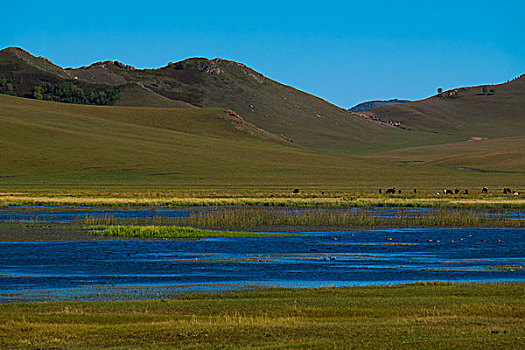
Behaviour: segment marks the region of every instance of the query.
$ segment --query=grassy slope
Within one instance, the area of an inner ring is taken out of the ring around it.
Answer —
[[[429,146],[416,147],[394,150],[375,154],[376,157],[409,162],[418,162],[430,164],[439,164],[451,166],[494,171],[510,171],[525,172],[525,136],[510,137],[467,141]]]
[[[0,141],[4,151],[0,154],[2,182],[74,183],[143,183],[149,185],[215,183],[271,183],[343,181],[345,172],[364,174],[382,166],[381,162],[331,156],[326,156],[294,146],[249,124],[238,130],[239,122],[219,109],[193,109],[187,110],[80,106],[28,100],[7,96],[0,96]]]
[[[137,348],[166,349],[176,348],[292,348],[296,349],[373,348],[521,349],[525,347],[523,323],[525,308],[524,285],[471,285],[428,284],[391,287],[326,288],[315,290],[274,290],[234,294],[185,296],[166,301],[118,302],[0,304],[0,348],[7,349],[63,348],[74,349],[119,348],[133,349]]]
[[[373,150],[383,150],[390,147],[407,146],[418,144],[417,139],[423,139],[418,132],[409,133],[405,131],[371,122],[316,97],[276,82],[239,63],[219,59],[211,60],[195,58],[171,64],[162,68],[150,70],[128,70],[105,64],[86,67],[69,71],[73,75],[85,80],[98,83],[115,82],[117,76],[128,82],[141,82],[147,88],[174,101],[183,101],[199,107],[221,107],[234,110],[247,120],[270,132],[283,135],[301,145],[320,151],[341,154],[361,153]],[[133,100],[133,105],[151,106],[150,97],[144,95]],[[120,104],[130,103],[126,98]],[[433,135],[426,135],[430,140]]]
[[[30,100],[8,96],[0,96],[0,141],[3,151],[0,155],[0,183],[26,187],[65,187],[114,186],[142,186],[146,188],[181,186],[300,185],[349,186],[405,184],[409,186],[424,187],[432,184],[511,185],[520,183],[520,175],[483,174],[479,175],[449,170],[442,167],[409,165],[354,157],[321,154],[292,144],[227,114],[220,109],[177,109],[82,106]]]
[[[43,59],[37,58],[19,49],[0,50],[0,72],[9,72],[19,94],[29,91],[31,82],[68,80],[102,88],[119,86],[123,89],[115,105],[169,107],[220,107],[234,110],[250,122],[270,132],[283,135],[300,145],[319,151],[338,154],[363,154],[384,152],[388,150],[463,141],[479,136],[492,138],[522,136],[525,128],[525,78],[501,85],[488,87],[496,89],[496,94],[489,96],[478,96],[482,87],[461,90],[457,98],[432,98],[422,101],[373,109],[384,120],[401,121],[411,129],[406,130],[386,125],[351,113],[316,97],[278,83],[239,63],[218,59],[195,58],[173,63],[158,69],[138,70],[113,61],[102,62],[86,67],[64,70]]]
[[[494,95],[479,96],[483,87],[461,89],[457,98],[432,98],[422,101],[373,109],[385,121],[399,121],[408,126],[409,130],[392,127],[350,113],[316,97],[278,83],[239,63],[219,59],[209,60],[196,58],[174,63],[156,70],[125,70],[110,66],[106,67],[107,74],[119,74],[129,81],[140,81],[160,94],[173,99],[180,99],[201,107],[219,106],[235,110],[249,121],[268,131],[285,136],[304,146],[324,152],[343,154],[364,154],[382,152],[387,150],[464,141],[474,137],[496,138],[522,135],[525,128],[525,77],[506,84],[487,87],[497,91]],[[98,68],[86,68],[90,71]]]
[[[247,120],[270,132],[283,135],[301,145],[320,151],[339,154],[353,154],[383,151],[387,149],[412,146],[440,141],[434,135],[415,131],[409,132],[373,122],[330,104],[321,99],[271,80],[241,64],[224,60],[191,59],[171,64],[160,69],[140,70],[128,68],[113,62],[102,62],[86,67],[64,70],[19,49],[0,50],[0,73],[5,72],[15,84],[18,96],[30,95],[33,86],[45,81],[56,83],[60,81],[70,81],[80,85],[84,84],[88,90],[94,87],[103,88],[119,86],[124,88],[115,105],[157,107],[180,107],[184,106],[219,107],[234,110]],[[136,83],[140,83],[147,90],[137,89]],[[24,83],[18,84],[21,76]]]
[[[489,86],[485,86],[488,90],[495,89],[495,95],[482,95],[483,86],[459,89],[457,96],[443,98],[436,96],[420,101],[382,107],[372,110],[382,118],[401,122],[411,128],[436,133],[442,136],[444,141],[465,141],[473,137],[493,138],[507,136],[523,136],[525,128],[525,75],[519,78],[504,84]]]
[[[137,84],[128,84],[120,92],[114,105],[117,106],[140,107],[148,106],[149,107],[172,108],[195,108],[194,106],[186,102],[174,100],[168,98],[158,94],[155,92]]]
[[[430,132],[441,137],[441,144],[432,146],[404,148],[378,153],[377,156],[407,161],[422,161],[431,163],[491,170],[516,171],[525,171],[525,75],[508,83],[493,86],[483,86],[460,89],[457,96],[441,98],[437,96],[425,100],[399,105],[377,108],[372,111],[385,120],[399,121],[411,128]],[[483,95],[483,87],[489,91],[494,88],[495,95]],[[479,141],[468,141],[474,138],[482,139]]]

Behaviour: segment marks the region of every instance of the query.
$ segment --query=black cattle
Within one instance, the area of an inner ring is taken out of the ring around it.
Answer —
[[[417,193],[417,189],[414,189],[413,192],[415,195]]]
[[[298,194],[299,193],[299,189],[294,189],[293,192],[294,194]]]
[[[487,187],[483,187],[481,191],[481,192],[486,194],[487,192],[488,194],[488,188]]]
[[[509,188],[504,188],[503,190],[503,194],[511,194],[513,193],[511,189]]]
[[[460,188],[456,188],[454,192],[455,194],[459,194],[461,190]]]
[[[400,195],[402,191],[400,190],[398,190],[398,192]]]
[[[383,193],[382,192],[382,189],[379,189],[379,194]]]
[[[453,194],[454,192],[452,190],[444,189],[443,192],[445,194]]]
[[[465,189],[464,192],[464,194],[468,195],[469,194],[469,190],[467,189]]]
[[[394,194],[396,193],[396,189],[395,188],[391,188],[386,190],[386,194]]]

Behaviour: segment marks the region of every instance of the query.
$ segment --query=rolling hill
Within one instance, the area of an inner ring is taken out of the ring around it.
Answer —
[[[148,190],[161,188],[211,186],[268,186],[361,187],[398,185],[424,187],[454,183],[458,185],[519,184],[523,174],[510,174],[490,173],[474,174],[436,165],[407,164],[395,161],[349,156],[325,154],[302,147],[267,132],[244,120],[232,111],[215,108],[195,108],[191,109],[89,106],[32,100],[0,94],[0,193],[2,189],[75,188],[141,188]]]
[[[86,67],[62,69],[45,58],[34,56],[17,47],[0,50],[0,93],[25,99],[0,95],[0,141],[4,147],[0,177],[3,182],[38,181],[89,183],[100,181],[167,184],[219,182],[236,183],[329,183],[341,185],[348,183],[387,183],[393,179],[411,182],[431,181],[420,176],[442,174],[444,180],[457,177],[473,178],[472,171],[522,175],[525,150],[525,76],[504,84],[454,89],[420,101],[384,106],[357,113],[352,113],[311,95],[272,80],[240,63],[219,59],[192,58],[155,69],[139,69],[114,61],[98,62]]]
[[[421,101],[375,108],[365,112],[377,119],[393,121],[409,129],[423,131],[440,136],[440,144],[403,148],[383,152],[373,155],[406,161],[413,161],[489,170],[514,171],[525,171],[525,74],[504,84],[453,89]]]
[[[439,142],[439,137],[423,132],[406,130],[352,113],[313,96],[269,79],[240,63],[219,59],[192,58],[157,69],[137,69],[115,61],[98,62],[86,67],[71,69],[62,69],[44,58],[38,58],[19,48],[8,48],[0,51],[0,73],[7,81],[2,90],[21,97],[39,98],[64,102],[125,106],[202,108],[217,107],[233,110],[245,119],[263,129],[293,141],[298,144],[318,151],[337,154],[361,154],[384,151],[394,148],[407,147]]]

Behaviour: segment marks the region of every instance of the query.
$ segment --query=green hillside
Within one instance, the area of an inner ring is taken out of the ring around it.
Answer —
[[[496,138],[522,136],[525,128],[525,77],[505,84],[455,89],[425,100],[382,107],[354,114],[316,97],[272,80],[240,63],[219,59],[194,58],[172,63],[158,69],[139,69],[114,61],[98,62],[86,67],[62,69],[44,58],[38,58],[19,48],[8,48],[0,51],[0,91],[22,97],[85,104],[144,107],[187,108],[221,108],[235,111],[246,120],[269,132],[290,140],[297,144],[320,152],[338,154],[373,154],[392,150],[466,141],[472,138]]]
[[[489,170],[514,171],[525,171],[525,75],[504,84],[454,89],[421,101],[377,108],[370,111],[379,119],[397,121],[409,129],[432,133],[440,138],[440,144],[418,147],[400,148],[376,154],[376,156],[405,161],[412,161]]]
[[[525,147],[525,76],[501,85],[454,89],[424,100],[382,107],[354,114],[316,97],[269,79],[240,63],[219,59],[192,58],[157,69],[139,69],[114,61],[99,62],[85,67],[64,69],[18,48],[0,50],[0,106],[2,143],[6,148],[2,155],[1,179],[5,182],[34,181],[89,183],[100,181],[169,185],[187,183],[327,184],[342,185],[357,183],[425,182],[424,174],[441,174],[444,184],[457,177],[473,178],[472,170],[476,171],[480,183],[486,180],[479,171],[490,171],[494,179],[501,174],[502,184],[512,174],[523,174]],[[15,95],[27,99],[17,99],[4,95]],[[36,100],[67,102],[60,104]]]
[[[321,99],[274,81],[239,63],[218,59],[195,58],[169,64],[164,68],[139,70],[115,61],[99,62],[87,67],[72,69],[62,69],[41,58],[37,58],[19,48],[9,48],[0,51],[0,73],[6,77],[12,93],[17,96],[64,102],[126,106],[165,107],[218,107],[235,111],[245,119],[263,129],[293,141],[297,144],[319,151],[340,154],[359,154],[382,151],[395,148],[419,145],[425,139],[425,144],[440,141],[432,134],[410,132],[368,119],[335,106]],[[42,85],[45,91],[40,92]]]
[[[525,74],[518,78],[503,84],[461,88],[450,90],[424,100],[409,103],[386,106],[370,110],[378,117],[383,120],[391,120],[400,123],[409,129],[423,131],[439,135],[443,141],[466,141],[473,138],[494,138],[512,136],[523,136],[525,132]]]
[[[324,154],[304,148],[258,128],[230,111],[219,109],[196,109],[89,106],[40,101],[0,95],[0,189],[35,188],[99,188],[105,186],[115,188],[142,188],[146,189],[205,186],[228,186],[237,188],[252,186],[372,187],[401,186],[430,187],[452,184],[484,185],[519,184],[523,174],[474,173],[455,170],[439,165],[413,165],[392,161]]]

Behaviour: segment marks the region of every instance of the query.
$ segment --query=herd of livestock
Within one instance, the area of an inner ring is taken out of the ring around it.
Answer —
[[[454,190],[448,189],[444,189],[441,193],[436,191],[436,195],[447,194],[461,194],[468,195],[469,193],[469,189],[467,189],[455,188]],[[518,191],[514,191],[510,188],[503,188],[503,194],[508,195],[513,195],[517,196],[520,194]],[[395,193],[401,194],[403,190],[394,188],[390,188],[385,191],[386,194],[397,194]],[[487,187],[483,187],[480,192],[487,195],[489,191]],[[417,189],[413,189],[413,194],[417,193]],[[379,193],[381,194],[383,189],[379,189]]]

